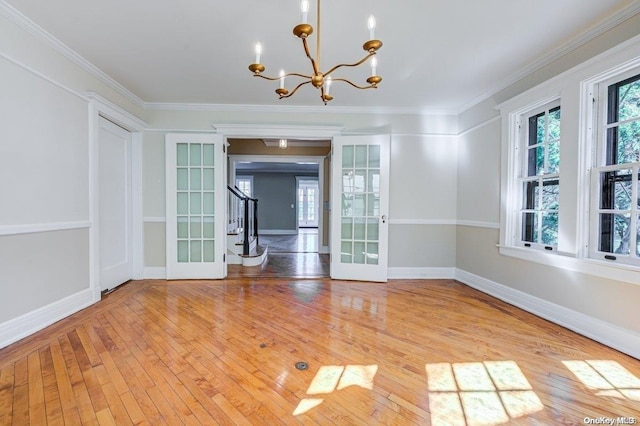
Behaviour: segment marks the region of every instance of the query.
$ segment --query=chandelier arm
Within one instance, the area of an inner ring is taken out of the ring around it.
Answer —
[[[267,80],[274,81],[280,80],[282,77],[295,76],[307,79],[311,79],[311,76],[298,73],[288,73],[283,76],[275,77],[271,77],[265,76],[261,74],[256,74],[252,75],[255,77],[259,77]]]
[[[365,62],[372,56],[376,54],[375,52],[369,52],[364,58],[357,62],[352,64],[341,64],[337,65],[332,68],[327,72],[323,75],[327,76],[329,75],[336,70],[342,67],[355,67],[360,65]]]
[[[306,38],[302,38],[303,45],[306,55],[310,61],[312,65],[314,71],[314,75],[319,75],[320,73],[319,68],[314,59],[311,55],[309,49],[308,44]]]
[[[287,98],[292,96],[292,95],[296,93],[296,91],[302,86],[311,83],[311,81],[310,80],[301,83],[296,86],[289,94],[285,95],[281,95],[279,99]]]
[[[334,82],[339,81],[341,81],[347,83],[352,86],[358,89],[366,89],[377,88],[376,86],[372,84],[368,86],[360,86],[346,79],[342,78],[336,78],[331,80]]]

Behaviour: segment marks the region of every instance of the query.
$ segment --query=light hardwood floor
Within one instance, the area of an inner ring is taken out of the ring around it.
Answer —
[[[640,423],[640,361],[620,353],[451,280],[397,280],[384,284],[313,280],[241,278],[218,281],[135,281],[122,286],[97,304],[0,351],[0,425],[53,424],[259,424],[469,424],[583,424],[585,418],[632,416]],[[307,362],[307,370],[295,369],[298,361]]]

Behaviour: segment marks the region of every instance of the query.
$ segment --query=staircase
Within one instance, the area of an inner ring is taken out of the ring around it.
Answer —
[[[228,186],[228,216],[229,220],[227,226],[227,264],[240,264],[244,266],[257,266],[262,264],[267,258],[267,247],[259,246],[258,227],[258,200],[250,197],[237,188]]]

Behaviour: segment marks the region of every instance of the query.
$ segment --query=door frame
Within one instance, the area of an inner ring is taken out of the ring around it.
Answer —
[[[255,138],[278,139],[285,138],[289,139],[310,140],[332,140],[336,136],[342,135],[344,126],[330,125],[301,125],[273,124],[257,124],[253,123],[247,124],[212,123],[211,125],[215,132],[223,135],[226,143],[228,138]],[[229,164],[228,174],[224,176],[227,178],[231,173],[235,177],[234,163],[230,161]],[[329,220],[329,238],[327,251],[330,251],[331,243],[331,220]],[[326,253],[325,249],[319,241],[319,253]],[[323,164],[319,170],[319,173],[324,173],[324,157],[322,157]],[[320,211],[324,212],[325,208],[323,198]],[[320,241],[322,239],[322,229],[319,228]],[[331,209],[329,205],[329,217],[331,214]],[[284,156],[276,156],[281,160]],[[324,197],[322,191],[320,196]],[[329,179],[331,174],[329,170]]]
[[[148,126],[144,121],[95,93],[89,92],[85,94],[89,102],[88,106],[89,130],[89,215],[91,223],[89,237],[90,269],[89,287],[92,291],[93,303],[101,300],[100,275],[100,257],[99,202],[100,198],[99,189],[99,148],[100,116],[123,128],[131,133],[131,155],[130,160],[132,201],[130,206],[131,224],[130,237],[132,244],[132,250],[130,254],[133,267],[131,279],[143,279],[144,262],[143,257],[143,247],[142,166],[143,157],[142,152],[142,132]]]
[[[296,176],[296,201],[295,205],[296,215],[296,228],[298,231],[300,227],[299,202],[300,204],[299,195],[299,191],[301,183],[307,181],[315,182],[318,189],[319,194],[318,201],[316,204],[317,213],[316,211],[316,219],[318,231],[319,233],[320,229],[321,222],[320,222],[323,218],[320,207],[323,201],[320,193],[323,192],[323,185],[320,184],[320,174],[319,172],[317,178],[310,176]],[[320,241],[318,244],[318,250],[320,247]]]
[[[324,196],[323,192],[324,176],[324,169],[325,157],[321,156],[287,156],[265,155],[228,155],[229,167],[233,174],[232,176],[235,180],[236,163],[241,162],[265,162],[294,163],[303,162],[314,163],[318,165],[318,169],[319,201],[320,206],[324,206]],[[318,221],[318,233],[319,235],[317,251],[322,254],[322,245],[323,225],[324,209],[320,207]],[[296,231],[298,228],[297,201],[297,191],[295,200],[296,212]]]

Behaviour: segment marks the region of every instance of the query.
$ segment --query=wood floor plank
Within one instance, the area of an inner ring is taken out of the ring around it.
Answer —
[[[507,416],[505,422],[519,424],[582,424],[584,417],[616,417],[640,413],[640,371],[639,361],[452,280],[396,280],[386,284],[337,281],[247,277],[215,281],[134,281],[113,292],[101,302],[41,332],[0,351],[0,425],[9,424],[287,424],[387,424],[392,425],[427,424],[456,410],[468,424],[486,423],[499,412]],[[567,362],[580,362],[590,368],[592,360],[606,361],[611,369],[594,372],[605,385],[599,390],[568,368]],[[523,376],[531,390],[502,391],[494,386],[516,386]],[[373,377],[360,376],[358,366],[376,365]],[[319,372],[325,367],[333,368],[333,379]],[[297,361],[307,361],[308,370],[294,368]],[[448,407],[443,401],[459,401]]]

